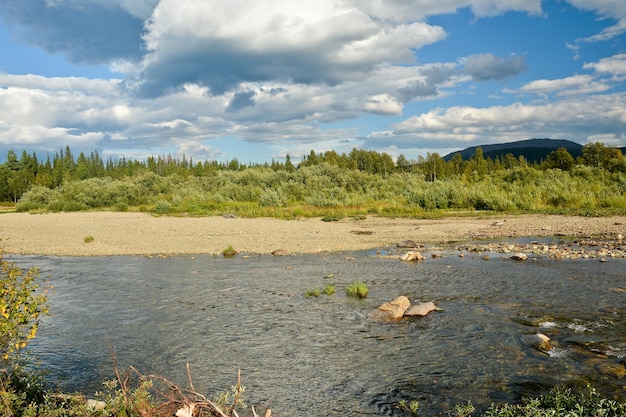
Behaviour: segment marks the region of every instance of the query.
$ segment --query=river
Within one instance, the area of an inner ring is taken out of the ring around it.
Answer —
[[[494,253],[487,260],[471,252],[460,258],[455,250],[446,250],[441,258],[412,263],[378,257],[373,251],[275,257],[262,255],[229,259],[214,256],[146,257],[74,257],[12,256],[21,267],[37,266],[53,290],[49,295],[50,315],[44,319],[30,348],[49,372],[48,379],[66,392],[79,391],[89,395],[102,390],[102,381],[114,378],[114,362],[121,370],[131,365],[144,374],[159,374],[182,386],[188,386],[186,366],[190,367],[195,389],[211,398],[235,384],[239,369],[246,389],[243,400],[260,408],[268,403],[275,416],[399,416],[407,414],[397,407],[400,401],[419,400],[421,416],[452,413],[455,405],[470,401],[481,410],[493,403],[519,400],[521,395],[538,393],[541,388],[561,383],[591,383],[609,397],[626,401],[626,378],[606,370],[622,367],[626,357],[626,260],[608,259],[553,260],[540,258],[519,262]],[[404,294],[414,303],[433,301],[442,309],[422,318],[403,319],[392,323],[376,322],[367,317],[372,308]],[[559,345],[546,354],[524,343],[525,337],[541,331]],[[369,286],[369,296],[362,301],[345,296],[345,287],[359,279]],[[305,291],[335,284],[336,294],[306,298]]]

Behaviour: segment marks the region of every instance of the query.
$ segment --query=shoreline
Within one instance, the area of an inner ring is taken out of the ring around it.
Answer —
[[[219,254],[230,245],[241,254],[268,254],[278,249],[294,254],[335,252],[359,250],[385,249],[405,240],[411,240],[424,244],[448,244],[482,240],[531,237],[553,237],[596,238],[600,240],[615,240],[620,235],[626,235],[626,216],[586,217],[551,215],[497,215],[485,217],[453,217],[434,219],[389,218],[370,216],[363,220],[348,218],[335,222],[324,222],[318,218],[295,220],[282,220],[270,218],[186,217],[154,216],[146,213],[130,212],[103,212],[40,213],[0,213],[0,246],[6,254],[57,256],[137,256]],[[86,237],[93,237],[92,242],[86,242]]]

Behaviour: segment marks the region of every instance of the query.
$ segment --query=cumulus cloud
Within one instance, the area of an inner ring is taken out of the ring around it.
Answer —
[[[348,81],[361,80],[380,65],[415,63],[413,50],[442,39],[446,34],[442,28],[421,22],[415,22],[390,26],[375,20],[358,9],[348,7],[334,0],[308,0],[296,3],[288,0],[270,1],[247,0],[237,3],[221,2],[209,3],[199,0],[187,0],[184,9],[177,0],[161,0],[148,23],[144,38],[148,52],[144,60],[143,84],[146,94],[160,94],[185,82],[198,83],[209,86],[215,95],[234,89],[242,82],[266,82],[271,80],[292,83],[321,83],[333,85]]]
[[[600,59],[598,62],[590,63],[585,63],[583,66],[584,69],[592,69],[598,73],[611,75],[617,79],[621,79],[626,76],[626,54],[622,53],[613,56]]]
[[[386,136],[387,143],[393,143],[399,148],[426,143],[433,148],[447,148],[454,144],[461,148],[471,144],[499,142],[510,140],[528,139],[534,137],[564,137],[581,142],[585,142],[601,133],[607,137],[623,139],[623,128],[626,121],[626,109],[622,104],[626,97],[626,92],[611,95],[600,95],[568,98],[557,102],[538,105],[515,103],[505,106],[479,107],[456,106],[445,109],[439,108],[409,118],[393,126],[393,137]]]
[[[243,0],[236,2],[197,0],[0,0],[0,16],[10,26],[15,37],[78,63],[106,64],[119,73],[121,79],[47,78],[35,75],[0,75],[0,143],[38,143],[54,151],[68,144],[73,148],[86,144],[89,151],[97,144],[118,149],[120,154],[143,158],[162,148],[199,159],[219,157],[221,152],[209,143],[215,138],[268,144],[282,154],[307,154],[309,150],[346,149],[361,145],[378,149],[402,150],[418,145],[438,149],[480,141],[527,139],[530,135],[581,138],[602,137],[617,140],[624,130],[623,95],[592,95],[588,101],[581,96],[608,90],[626,77],[626,55],[620,54],[584,64],[585,74],[530,81],[507,92],[521,95],[500,100],[515,100],[534,95],[556,97],[555,104],[468,105],[474,82],[511,79],[527,70],[524,55],[498,56],[490,52],[448,62],[419,62],[422,48],[446,39],[446,29],[429,23],[428,17],[470,9],[476,18],[497,16],[509,11],[541,15],[541,0],[301,0]],[[612,20],[594,41],[621,34],[622,0],[566,0],[571,4]],[[418,114],[381,132],[364,132],[344,121],[368,117],[366,113],[399,117],[404,111]],[[428,110],[431,105],[443,105],[445,96],[455,100],[456,107]]]
[[[473,80],[478,81],[503,80],[514,76],[526,71],[525,58],[522,56],[514,56],[506,58],[498,57],[490,53],[470,55],[465,61],[464,72],[472,77]]]
[[[370,96],[364,105],[364,110],[368,112],[380,114],[392,114],[397,115],[402,113],[402,105],[394,98],[388,94],[387,93]]]

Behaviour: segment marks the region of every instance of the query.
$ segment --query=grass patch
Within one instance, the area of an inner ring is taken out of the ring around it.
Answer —
[[[310,289],[305,292],[305,296],[306,298],[315,297],[319,297],[321,294],[321,290],[318,288],[314,288],[316,289]]]
[[[367,286],[364,282],[360,281],[356,281],[348,286],[346,289],[346,295],[350,297],[360,298],[363,299],[367,297],[369,291]]]
[[[234,249],[232,245],[229,245],[227,248],[223,249],[222,254],[224,257],[231,258],[238,254],[238,251]]]
[[[84,237],[84,243],[90,243],[94,241],[94,237],[91,235],[89,235]]]
[[[333,295],[335,292],[335,286],[331,284],[329,284],[323,289],[323,293],[326,295]]]

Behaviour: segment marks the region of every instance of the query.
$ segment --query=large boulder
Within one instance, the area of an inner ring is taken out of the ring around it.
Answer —
[[[419,304],[415,305],[412,305],[404,312],[404,316],[425,316],[431,312],[437,309],[433,302],[428,302]]]
[[[400,318],[404,316],[405,311],[409,308],[410,304],[409,299],[405,296],[400,296],[390,302],[386,302],[376,309],[370,312],[369,317],[374,319],[381,320],[395,320]]]

